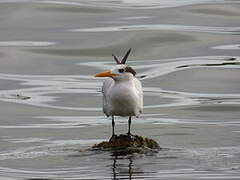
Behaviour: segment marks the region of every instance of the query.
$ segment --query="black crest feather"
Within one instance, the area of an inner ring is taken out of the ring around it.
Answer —
[[[121,61],[119,61],[119,60],[113,53],[112,56],[113,56],[115,61],[116,61],[117,64],[125,64],[128,57],[131,51],[131,48],[129,48],[129,49],[126,53],[124,57],[123,57]]]
[[[113,56],[115,61],[116,61],[117,64],[121,64],[121,63],[118,59],[113,53],[112,56]]]
[[[136,74],[136,72],[132,67],[128,66],[125,68],[125,71],[133,74],[134,77]]]
[[[124,56],[121,61],[113,54],[112,55],[114,59],[117,64],[125,64],[128,57],[131,51],[131,49],[130,47]],[[133,67],[127,66],[125,70],[127,72],[131,73],[135,76],[136,75],[136,71],[132,68]]]

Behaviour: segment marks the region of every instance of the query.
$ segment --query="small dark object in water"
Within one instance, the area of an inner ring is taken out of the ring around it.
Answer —
[[[232,57],[226,60],[232,61],[237,59],[234,57]]]
[[[159,145],[155,140],[137,135],[131,135],[131,136],[123,134],[119,134],[121,135],[115,136],[108,141],[104,141],[98,144],[96,144],[91,148],[94,150],[108,150],[113,152],[115,156],[116,155],[123,155],[135,153],[146,153],[160,150],[161,149]]]
[[[25,100],[32,98],[31,97],[20,95],[22,94],[16,94],[16,96],[18,99]]]

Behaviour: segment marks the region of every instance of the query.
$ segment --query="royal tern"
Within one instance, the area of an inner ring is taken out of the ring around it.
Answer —
[[[107,117],[112,116],[112,137],[110,140],[115,137],[115,133],[114,128],[115,127],[114,116],[129,116],[128,123],[128,130],[127,135],[131,136],[131,122],[132,116],[138,117],[142,113],[143,107],[143,94],[141,82],[136,78],[136,74],[135,70],[131,67],[125,64],[128,57],[130,53],[131,49],[130,48],[120,62],[114,54],[113,57],[117,64],[109,71],[99,73],[94,76],[97,77],[109,77],[104,82],[102,87],[103,101],[103,111]]]

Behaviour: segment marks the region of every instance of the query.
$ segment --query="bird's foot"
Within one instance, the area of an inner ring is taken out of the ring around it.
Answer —
[[[130,136],[135,136],[131,133],[129,132],[128,131],[127,136],[132,137]]]
[[[110,143],[114,141],[117,137],[117,135],[113,134],[110,139],[109,141]]]

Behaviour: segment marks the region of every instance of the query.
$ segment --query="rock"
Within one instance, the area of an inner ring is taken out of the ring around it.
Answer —
[[[105,150],[113,152],[114,155],[122,155],[136,153],[142,153],[155,152],[161,149],[159,145],[155,140],[137,135],[130,135],[132,136],[122,134],[117,136],[117,135],[113,137],[108,141],[104,141],[98,144],[96,144],[91,148],[94,150]]]

